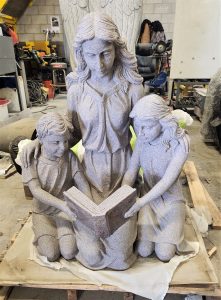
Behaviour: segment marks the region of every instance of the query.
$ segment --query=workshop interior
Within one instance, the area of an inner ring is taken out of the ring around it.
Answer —
[[[64,277],[60,282],[55,276],[46,283],[32,271],[37,281],[25,279],[12,281],[16,273],[22,274],[23,266],[5,277],[1,272],[1,266],[12,264],[10,250],[27,224],[32,212],[32,195],[27,185],[22,182],[22,168],[18,158],[23,144],[34,143],[38,138],[36,127],[37,121],[48,113],[57,112],[63,115],[67,113],[67,101],[69,93],[75,83],[77,74],[80,68],[77,62],[75,35],[79,23],[87,13],[98,10],[110,15],[118,27],[119,31],[129,50],[136,59],[136,71],[141,76],[144,96],[157,95],[162,98],[182,131],[189,135],[190,141],[189,156],[179,176],[185,198],[190,210],[195,207],[197,214],[191,216],[198,227],[196,235],[205,259],[201,259],[201,263],[206,270],[203,274],[200,263],[196,268],[201,275],[193,273],[199,281],[194,282],[188,281],[188,274],[176,268],[174,283],[171,277],[164,296],[151,299],[182,300],[218,300],[221,296],[221,237],[220,233],[221,225],[221,162],[220,158],[221,146],[221,0],[133,0],[82,1],[78,0],[0,0],[0,201],[2,208],[0,212],[0,299],[70,299],[97,299],[114,299],[137,300],[148,299],[139,290],[139,284],[132,293],[128,283],[128,290],[121,285],[108,284],[108,280],[104,285],[99,283],[99,276],[95,277],[98,283],[88,280],[94,274],[71,283],[68,275],[71,271],[65,271]],[[81,158],[88,150],[83,147],[85,142],[84,138],[71,150]],[[134,120],[129,118],[132,149],[138,137],[132,127]],[[205,219],[201,211],[202,207],[212,215],[210,223],[205,225]],[[82,132],[92,116],[86,116],[85,125],[77,115]],[[142,180],[144,171],[140,169],[137,184]],[[63,267],[55,266],[54,273],[62,271]],[[184,270],[191,273],[191,262]],[[189,163],[195,164],[196,168],[190,169]],[[50,275],[47,270],[43,278]],[[152,290],[159,289],[157,284]],[[96,130],[102,130],[98,124]]]

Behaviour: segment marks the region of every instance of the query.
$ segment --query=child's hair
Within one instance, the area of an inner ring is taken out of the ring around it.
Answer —
[[[66,123],[65,119],[58,113],[54,112],[51,113],[45,114],[45,115],[41,117],[37,123],[36,129],[37,131],[37,136],[40,141],[47,136],[52,135],[67,135],[69,139],[70,135],[69,128],[70,125]]]
[[[158,120],[162,127],[163,136],[162,143],[168,146],[170,141],[175,138],[179,138],[184,135],[184,130],[180,128],[176,119],[171,113],[169,108],[161,97],[155,94],[150,95],[146,96],[139,100],[131,111],[130,116],[132,118],[137,118],[144,121],[149,119]]]

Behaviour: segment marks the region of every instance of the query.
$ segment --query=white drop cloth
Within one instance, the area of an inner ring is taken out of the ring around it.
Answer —
[[[167,263],[163,263],[154,257],[146,258],[139,258],[132,267],[124,271],[114,271],[106,269],[105,270],[93,271],[86,268],[76,261],[67,261],[61,258],[59,262],[48,262],[46,258],[39,255],[36,249],[31,242],[30,247],[31,251],[30,255],[30,259],[43,266],[58,270],[61,269],[69,270],[74,275],[89,282],[100,286],[100,285],[104,284],[116,286],[126,291],[154,300],[163,300],[169,288],[169,284],[175,271],[179,264],[195,256],[199,250],[199,242],[192,241],[190,242],[184,242],[179,246],[179,251],[183,253],[186,252],[190,253],[186,255],[175,256]]]

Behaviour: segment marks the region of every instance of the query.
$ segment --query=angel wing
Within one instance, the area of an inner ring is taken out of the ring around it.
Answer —
[[[73,44],[74,38],[77,25],[81,19],[85,14],[89,13],[89,0],[59,0],[62,17],[63,21],[64,29],[70,53],[70,60],[72,68],[73,70],[74,68],[74,63]]]
[[[125,41],[130,52],[135,53],[135,46],[138,36],[142,19],[143,0],[100,0],[100,4],[101,10],[105,11],[114,21],[117,25],[120,33],[122,37]]]

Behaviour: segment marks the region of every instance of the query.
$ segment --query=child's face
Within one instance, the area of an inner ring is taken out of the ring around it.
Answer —
[[[153,119],[149,119],[141,121],[142,120],[135,119],[135,128],[137,128],[136,131],[138,134],[139,138],[146,142],[151,142],[153,141],[160,135],[162,127],[159,121]]]
[[[68,149],[68,137],[65,135],[59,136],[61,135],[48,135],[42,139],[43,148],[46,154],[49,159],[54,160],[63,156]]]

